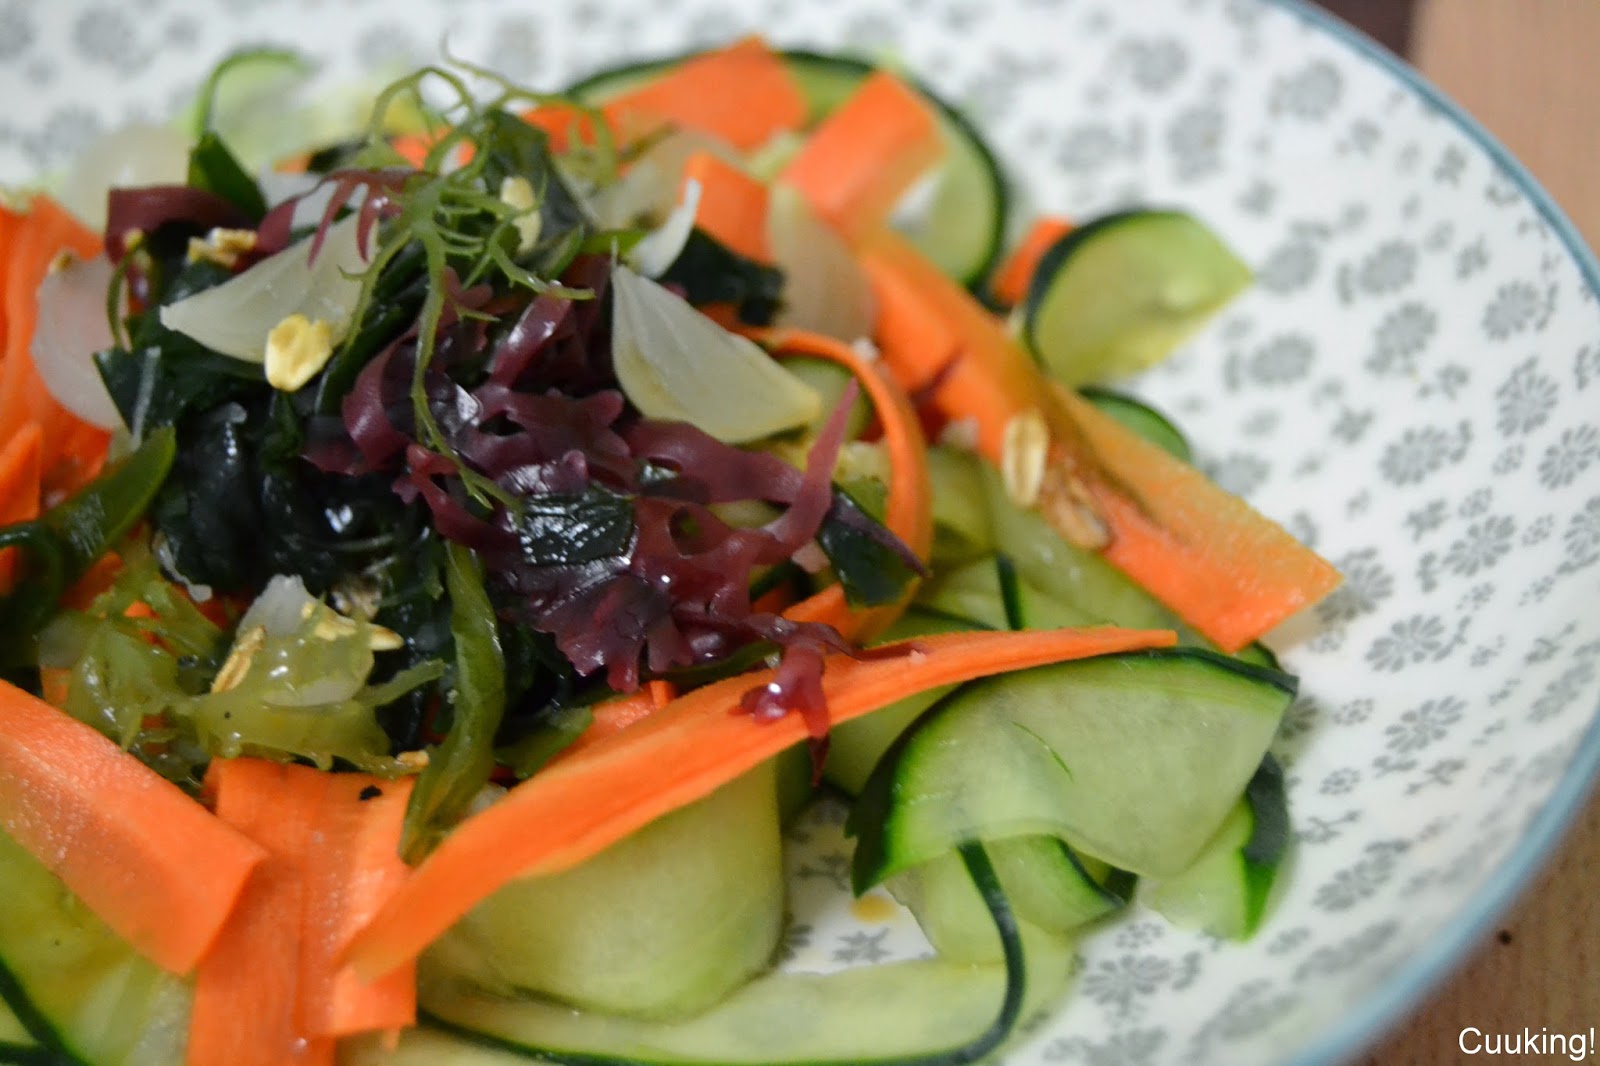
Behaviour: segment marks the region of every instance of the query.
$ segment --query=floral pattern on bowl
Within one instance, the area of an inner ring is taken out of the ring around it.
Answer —
[[[1346,574],[1344,587],[1273,640],[1303,685],[1275,747],[1287,769],[1299,846],[1290,890],[1257,940],[1236,946],[1186,934],[1137,912],[1085,939],[1075,994],[1006,1059],[1013,1066],[1068,1062],[1105,1066],[1339,1061],[1395,1018],[1475,939],[1543,855],[1600,761],[1600,312],[1595,261],[1527,175],[1445,102],[1374,48],[1294,3],[1248,0],[577,0],[557,6],[462,0],[219,0],[204,18],[185,0],[65,1],[49,5],[0,0],[0,91],[17,105],[0,122],[0,180],[19,181],[60,168],[95,133],[126,120],[175,114],[214,60],[242,43],[284,43],[317,56],[331,85],[435,57],[441,39],[455,52],[548,88],[608,63],[711,43],[754,29],[780,42],[897,56],[970,111],[1016,180],[1017,218],[1038,207],[1084,218],[1124,204],[1177,204],[1201,214],[1257,267],[1259,284],[1173,360],[1136,383],[1188,431],[1204,468],[1328,555]],[[924,949],[906,922],[863,923],[842,899],[845,846],[827,809],[808,826],[792,861],[797,893],[788,964],[827,967],[903,957]]]

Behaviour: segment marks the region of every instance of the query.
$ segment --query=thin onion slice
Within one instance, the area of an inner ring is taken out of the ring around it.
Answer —
[[[783,305],[775,323],[829,336],[848,343],[872,334],[877,312],[868,281],[846,242],[829,224],[815,215],[799,191],[780,182],[771,188],[767,220],[767,238],[775,264],[784,275]]]
[[[45,277],[37,292],[38,315],[30,350],[37,371],[52,396],[80,419],[105,429],[121,427],[123,421],[105,386],[94,361],[94,353],[111,347],[114,343],[107,315],[106,296],[115,270],[104,254],[85,260],[73,260]]]
[[[160,309],[161,323],[220,353],[251,362],[262,363],[270,330],[292,314],[300,314],[310,321],[327,321],[332,344],[338,344],[349,331],[362,286],[360,275],[366,266],[367,251],[359,247],[358,218],[354,213],[330,227],[314,262],[308,262],[314,236],[305,238],[225,282]]]
[[[646,278],[658,278],[666,273],[682,252],[693,230],[703,190],[699,181],[691,180],[685,184],[681,201],[658,227],[635,245],[628,257],[633,267]]]
[[[613,269],[613,358],[617,377],[627,398],[648,418],[689,422],[723,443],[741,444],[813,423],[822,413],[822,398],[749,339],[730,333],[660,285],[620,264]]]
[[[678,202],[684,167],[688,159],[697,152],[707,152],[733,163],[740,158],[726,143],[717,138],[691,130],[678,129],[661,136],[628,165],[617,180],[589,194],[589,207],[597,220],[604,228],[623,229],[663,218]]]
[[[111,189],[184,183],[188,171],[190,139],[172,126],[141,123],[130,123],[98,137],[79,154],[60,186],[58,199],[69,211],[89,228],[97,232],[104,231],[107,219],[108,195]]]

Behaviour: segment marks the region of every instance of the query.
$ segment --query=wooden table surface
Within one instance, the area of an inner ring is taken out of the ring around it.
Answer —
[[[1429,77],[1497,135],[1546,187],[1592,245],[1600,249],[1600,5],[1600,0],[1426,0],[1413,6],[1402,0],[1323,0],[1328,5],[1408,57]],[[1600,1025],[1600,797],[1593,795],[1551,864],[1458,973],[1415,1014],[1361,1060],[1359,1066],[1424,1066],[1497,1060],[1463,1054],[1458,1043],[1461,1030],[1472,1025],[1486,1033],[1586,1032]],[[1507,1061],[1569,1061],[1528,1056]]]

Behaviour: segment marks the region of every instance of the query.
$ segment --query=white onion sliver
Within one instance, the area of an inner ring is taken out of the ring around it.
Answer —
[[[360,273],[365,269],[367,255],[358,246],[358,217],[352,214],[329,228],[314,263],[307,264],[314,237],[308,237],[225,282],[160,309],[162,324],[222,354],[252,362],[262,362],[269,332],[285,318],[298,313],[313,321],[327,321],[334,345],[343,339],[350,327],[361,289]]]
[[[130,123],[98,137],[78,156],[60,187],[58,198],[64,207],[93,231],[100,232],[106,227],[109,189],[168,184],[182,184],[187,178],[190,140],[175,127],[148,123]]]
[[[123,423],[93,360],[94,353],[112,347],[113,339],[107,316],[106,298],[115,270],[103,254],[87,260],[76,260],[45,277],[37,292],[37,319],[30,350],[36,368],[52,396],[77,417],[105,429],[115,429]]]
[[[647,278],[656,278],[664,275],[681,253],[694,227],[703,190],[700,181],[691,180],[685,183],[681,201],[662,224],[636,244],[628,257],[634,269]]]
[[[809,424],[821,415],[822,398],[750,340],[730,333],[660,285],[619,264],[613,271],[613,360],[620,385],[631,402],[647,417],[687,421],[725,443],[744,443]]]
[[[300,576],[279,574],[272,577],[262,591],[252,602],[238,624],[238,632],[243,633],[258,626],[264,628],[270,637],[283,638],[291,636],[300,628],[309,610],[314,610],[321,603],[308,590]]]
[[[740,158],[724,141],[693,130],[677,129],[659,138],[625,169],[617,180],[591,193],[588,206],[604,228],[622,229],[638,225],[640,221],[660,218],[672,210],[677,201],[684,165],[693,154],[703,151],[736,165]]]
[[[873,335],[876,310],[868,281],[845,241],[833,228],[814,214],[799,191],[780,182],[772,188],[767,217],[767,237],[775,264],[784,276],[784,299],[776,324],[812,331],[847,342]]]

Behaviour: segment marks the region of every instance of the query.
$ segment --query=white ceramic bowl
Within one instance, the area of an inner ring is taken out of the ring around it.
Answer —
[[[1036,207],[1085,217],[1122,204],[1178,204],[1202,214],[1259,269],[1259,285],[1172,362],[1136,384],[1181,421],[1209,472],[1313,544],[1346,572],[1346,587],[1275,640],[1304,688],[1275,747],[1288,768],[1299,852],[1290,893],[1255,942],[1237,947],[1177,933],[1152,916],[1133,915],[1085,941],[1076,993],[1008,1062],[1141,1066],[1343,1061],[1404,1014],[1477,941],[1553,847],[1600,761],[1600,336],[1600,269],[1560,212],[1511,158],[1455,107],[1382,50],[1301,3],[1257,0],[622,0],[504,3],[476,0],[124,0],[0,1],[0,179],[18,181],[60,167],[97,128],[176,112],[215,59],[239,44],[281,42],[320,58],[328,85],[434,58],[447,33],[451,50],[547,88],[605,64],[761,31],[780,43],[895,54],[974,115],[1018,183],[1018,215]],[[795,964],[837,965],[919,950],[903,928],[856,925],[825,889],[836,883],[844,857],[838,836],[818,831],[794,864],[805,928],[792,938]]]

